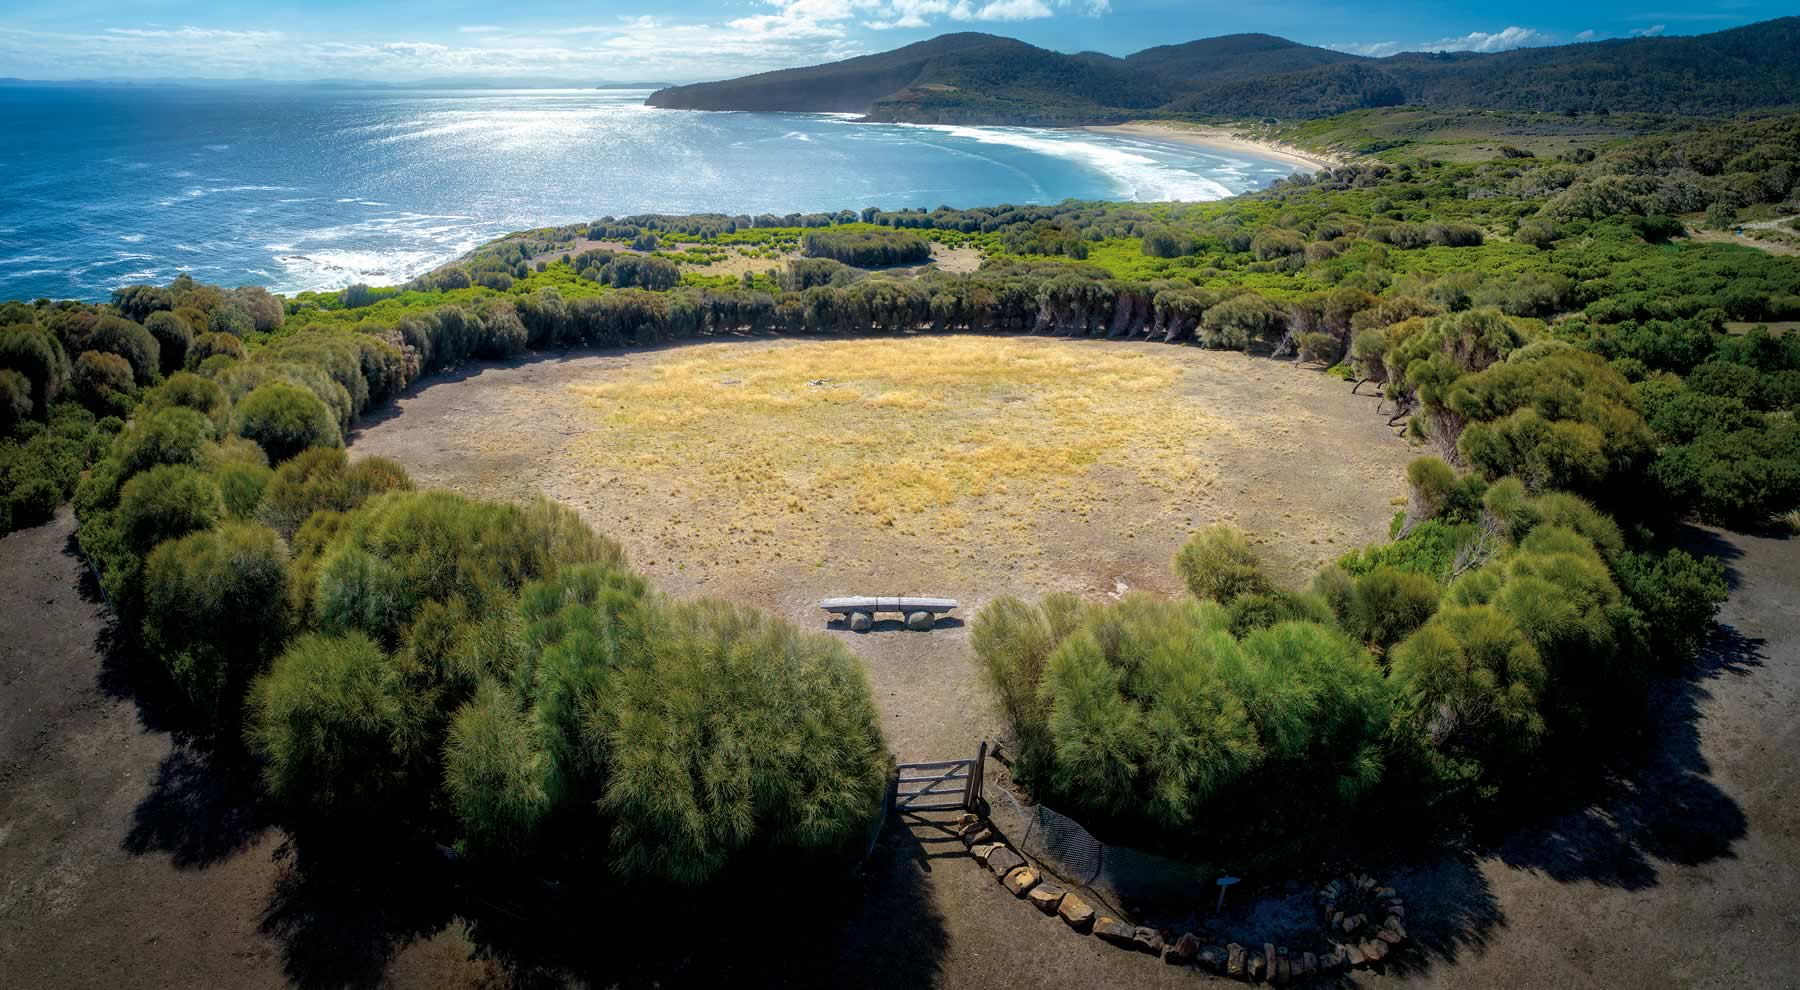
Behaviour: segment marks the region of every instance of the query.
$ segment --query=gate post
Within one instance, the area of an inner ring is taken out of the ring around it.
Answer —
[[[979,813],[979,804],[981,800],[987,743],[984,739],[980,743],[969,775],[964,798],[964,811]]]

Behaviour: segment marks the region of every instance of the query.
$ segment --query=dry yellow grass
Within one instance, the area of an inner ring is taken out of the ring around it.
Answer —
[[[610,475],[652,497],[663,495],[715,507],[736,506],[735,536],[757,542],[778,533],[797,552],[808,552],[808,515],[821,514],[910,533],[1012,529],[1048,511],[1084,517],[1120,489],[1159,492],[1171,507],[1210,482],[1206,442],[1232,429],[1229,424],[1175,391],[1182,369],[1154,353],[1061,345],[1039,340],[954,336],[890,340],[724,345],[675,351],[600,383],[569,386],[591,413],[592,430],[571,445],[580,470]]]

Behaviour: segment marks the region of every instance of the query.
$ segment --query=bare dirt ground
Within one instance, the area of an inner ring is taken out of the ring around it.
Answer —
[[[0,987],[510,986],[514,975],[484,957],[490,944],[444,909],[398,919],[352,908],[310,912],[294,897],[280,833],[260,820],[254,800],[177,733],[111,646],[109,618],[71,545],[67,510],[53,523],[0,538],[0,907]],[[1358,984],[1463,987],[1784,987],[1800,982],[1793,949],[1800,936],[1800,556],[1791,540],[1694,530],[1694,545],[1727,561],[1733,590],[1712,648],[1693,672],[1658,683],[1658,718],[1640,760],[1594,791],[1590,807],[1553,817],[1494,850],[1390,867],[1389,877],[1406,891],[1419,952]],[[827,908],[771,888],[759,900],[718,904],[720,927],[737,928],[749,913],[779,916],[787,936],[728,961],[732,978],[706,985],[1022,987],[1196,986],[1204,977],[1077,936],[1008,895],[938,829],[920,822],[888,829],[845,906]],[[951,627],[924,634],[838,632],[869,665],[897,749],[952,755],[992,727],[967,677],[966,629]],[[403,418],[375,424],[357,441],[418,429],[403,457],[424,482],[476,457],[454,445],[460,419],[485,417],[490,382],[586,378],[591,362],[647,360],[631,355],[553,360],[484,370],[406,397]],[[1356,401],[1335,383],[1268,362],[1262,381],[1241,387],[1195,376],[1248,408]],[[1122,549],[1097,571],[1074,562],[1106,547],[1102,537],[1063,553],[1067,561],[1001,588],[1026,591],[1067,579],[1104,594],[1106,577],[1133,564],[1162,575],[1168,547]],[[1273,458],[1245,487],[1329,495],[1333,467],[1320,457]],[[770,572],[757,599],[811,623],[813,590],[785,590]],[[668,931],[671,961],[716,955],[716,932]],[[681,594],[716,590],[678,569],[648,569]],[[1281,504],[1242,512],[1245,526],[1280,525]],[[1389,507],[1368,492],[1351,511],[1379,521]],[[660,986],[692,985],[676,964]],[[601,970],[575,985],[615,985]]]
[[[124,671],[110,654],[110,615],[72,547],[73,517],[66,507],[54,522],[0,538],[0,610],[6,630],[0,648],[0,987],[271,987],[284,985],[281,943],[257,931],[279,869],[272,857],[276,838],[256,824],[245,795],[220,792],[205,765],[179,739],[145,721]]]

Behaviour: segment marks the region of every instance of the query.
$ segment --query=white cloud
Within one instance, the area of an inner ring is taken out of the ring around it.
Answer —
[[[1575,36],[1574,40],[1579,43],[1588,42],[1594,40],[1597,36],[1595,31],[1591,29],[1587,29],[1580,32]]]
[[[162,28],[106,28],[101,37],[120,39],[147,40],[255,42],[279,40],[282,36],[279,32],[257,31],[242,31],[193,27],[189,26],[174,29]]]
[[[1063,11],[1078,11],[1088,17],[1099,17],[1111,13],[1111,0],[875,0],[868,4],[874,11],[862,26],[875,30],[928,28],[940,17],[957,22],[1013,22],[1049,18]]]
[[[482,25],[468,25],[459,27],[458,32],[466,34],[496,34],[504,32],[505,29],[498,25],[484,24]]]
[[[1463,51],[1490,53],[1525,47],[1555,44],[1555,37],[1536,30],[1515,26],[1510,26],[1498,32],[1472,32],[1465,36],[1413,43],[1390,41],[1326,44],[1326,48],[1353,54],[1375,57],[1384,57],[1406,51],[1434,52]],[[1595,34],[1591,31],[1585,31],[1576,40],[1590,40]]]
[[[1458,38],[1447,38],[1423,44],[1418,50],[1425,51],[1451,51],[1496,52],[1525,47],[1551,44],[1555,39],[1537,30],[1514,26],[1510,26],[1500,31],[1491,33],[1477,31]]]
[[[1007,22],[1047,18],[1054,16],[1054,11],[1041,0],[991,0],[975,9],[966,0],[962,0],[948,12],[953,19],[966,21]]]
[[[1666,29],[1666,25],[1660,23],[1642,28],[1633,29],[1628,33],[1632,37],[1654,37],[1662,35]]]
[[[802,5],[795,16],[765,15],[738,26],[699,23],[669,24],[650,18],[623,19],[613,24],[580,25],[532,32],[452,32],[452,43],[404,39],[350,43],[325,36],[291,36],[275,32],[188,28],[115,28],[91,34],[48,32],[0,27],[0,74],[32,78],[171,77],[252,78],[290,80],[337,78],[400,81],[448,77],[562,79],[572,83],[603,79],[660,79],[680,82],[701,76],[713,78],[841,59],[865,53],[860,44],[845,37],[851,4],[836,7],[847,14],[831,24],[806,15],[826,8]]]
[[[1383,41],[1368,43],[1337,43],[1325,45],[1328,49],[1354,54],[1375,57],[1382,57],[1394,54],[1402,50],[1403,46],[1399,42],[1391,41]]]

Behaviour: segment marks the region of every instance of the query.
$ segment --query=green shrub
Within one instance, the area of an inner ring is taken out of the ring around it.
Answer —
[[[233,408],[233,423],[237,434],[255,441],[264,449],[272,463],[279,464],[313,446],[339,446],[342,441],[337,422],[322,401],[306,389],[277,380],[256,387]]]
[[[1476,524],[1447,524],[1433,519],[1416,526],[1403,537],[1384,544],[1377,544],[1346,554],[1337,561],[1338,566],[1353,576],[1364,575],[1382,567],[1424,575],[1440,581],[1449,579],[1458,553],[1477,537]]]
[[[1051,652],[1086,619],[1086,606],[1074,596],[1057,592],[1034,605],[1010,596],[1000,596],[983,607],[971,622],[970,643],[983,681],[995,698],[1017,748],[1016,764],[1022,777],[1030,779],[1046,769],[1050,744],[1047,701],[1040,693],[1045,664]]]
[[[1582,497],[1565,492],[1549,492],[1532,499],[1524,515],[1528,525],[1513,529],[1513,540],[1523,543],[1540,524],[1569,529],[1589,541],[1606,561],[1614,561],[1625,549],[1624,537],[1616,522]]]
[[[132,367],[125,359],[114,354],[98,351],[85,351],[78,356],[74,365],[73,380],[81,402],[89,409],[104,413],[128,410],[130,394],[134,388]]]
[[[203,461],[207,445],[217,437],[214,424],[200,413],[182,407],[167,407],[133,418],[114,444],[109,458],[118,463],[121,479],[158,465],[180,464],[197,465]]]
[[[1426,622],[1436,610],[1441,592],[1436,582],[1426,575],[1382,566],[1356,578],[1347,605],[1343,621],[1346,631],[1368,646],[1378,655],[1385,655],[1390,648]]]
[[[1234,635],[1243,636],[1255,630],[1290,621],[1333,622],[1335,617],[1326,598],[1309,593],[1274,589],[1240,595],[1227,606],[1231,630]]]
[[[226,424],[230,405],[223,389],[214,381],[191,372],[178,371],[168,376],[159,386],[146,394],[144,404],[149,409],[176,407],[191,409],[209,417],[221,431]]]
[[[580,563],[624,564],[618,544],[592,533],[572,511],[543,499],[526,506],[472,501],[446,492],[391,492],[374,498],[351,514],[320,558],[315,603],[319,620],[328,631],[360,630],[392,644],[425,602],[459,596],[471,615],[484,615],[501,606],[526,583],[551,574],[558,565]]]
[[[1623,552],[1613,562],[1620,589],[1642,614],[1649,633],[1649,647],[1653,658],[1666,667],[1684,664],[1697,653],[1712,630],[1716,613],[1729,594],[1723,565],[1713,557],[1696,558],[1681,549]]]
[[[0,369],[0,437],[11,433],[16,425],[30,418],[33,410],[33,403],[30,380],[22,373],[11,369]]]
[[[192,366],[195,373],[207,378],[216,380],[224,373],[239,364],[239,359],[227,354],[214,354]]]
[[[1253,342],[1277,335],[1286,328],[1287,314],[1283,308],[1255,293],[1244,293],[1225,300],[1207,309],[1202,320],[1200,335],[1201,342],[1210,347],[1239,350],[1245,349]]]
[[[193,341],[192,329],[184,319],[169,311],[155,311],[142,318],[143,326],[158,344],[159,366],[162,375],[167,376],[187,366],[188,351]]]
[[[216,525],[225,513],[218,486],[200,471],[185,465],[158,465],[138,474],[125,483],[119,498],[119,525],[127,544],[140,556],[146,555],[159,544]]]
[[[1391,718],[1391,694],[1379,668],[1365,650],[1335,628],[1312,622],[1286,622],[1252,632],[1241,640],[1242,660],[1220,665],[1225,678],[1242,702],[1265,751],[1267,779],[1286,794],[1272,803],[1305,813],[1316,811],[1316,794],[1330,795],[1345,806],[1358,800],[1379,782],[1383,765],[1381,739]]]
[[[706,599],[657,606],[644,657],[621,671],[608,724],[608,782],[600,807],[613,823],[610,852],[619,873],[697,884],[718,873],[738,850],[757,848],[815,853],[851,853],[881,812],[891,766],[864,670],[839,640],[806,632],[756,609]]]
[[[148,385],[160,376],[160,348],[155,337],[139,324],[119,317],[107,315],[100,318],[80,342],[79,350],[111,353],[125,359],[130,366],[137,385]]]
[[[144,571],[145,599],[144,642],[147,649],[162,660],[176,683],[217,728],[235,724],[238,702],[251,680],[264,667],[286,634],[287,548],[271,529],[230,521],[222,526],[160,544],[147,558]]]
[[[51,334],[35,326],[20,325],[0,328],[0,367],[16,371],[30,382],[34,416],[47,416],[50,407],[67,383],[71,373],[69,361],[62,347]]]
[[[226,513],[234,519],[249,520],[257,517],[267,487],[275,473],[264,464],[232,461],[219,465],[213,472],[213,477],[221,492]]]
[[[423,734],[423,717],[410,694],[397,689],[385,654],[377,643],[359,632],[336,636],[308,634],[294,640],[251,687],[246,700],[245,733],[250,748],[263,760],[263,779],[274,799],[309,815],[330,818],[349,815],[388,818],[410,812],[409,791],[419,785],[410,770],[428,741]]]
[[[1194,596],[1228,604],[1240,595],[1266,592],[1271,587],[1260,569],[1260,563],[1242,532],[1225,524],[1213,524],[1195,533],[1177,553],[1173,564],[1176,572]]]
[[[1311,332],[1298,335],[1299,352],[1302,359],[1321,363],[1329,366],[1334,365],[1343,357],[1345,349],[1343,340],[1335,335],[1325,333]]]
[[[858,267],[875,267],[922,264],[930,259],[930,242],[910,232],[887,230],[865,230],[861,231],[808,231],[802,241],[803,254],[815,258],[827,258]]]
[[[1423,626],[1393,648],[1391,656],[1391,677],[1403,720],[1447,766],[1439,771],[1446,776],[1474,780],[1492,797],[1496,777],[1534,751],[1546,728],[1538,703],[1548,675],[1529,639],[1507,615],[1490,605],[1445,605]]]
[[[200,334],[194,338],[186,354],[186,366],[204,373],[207,369],[203,365],[217,357],[224,357],[234,360],[242,360],[245,356],[245,350],[240,338],[232,333],[207,332]]]
[[[1411,491],[1411,515],[1416,520],[1440,519],[1448,524],[1471,522],[1479,516],[1486,485],[1480,477],[1472,474],[1460,475],[1439,457],[1429,456],[1416,459],[1408,464],[1406,471]]]
[[[49,521],[63,500],[63,492],[53,479],[42,476],[34,476],[19,482],[5,496],[9,506],[9,528],[23,528]]]
[[[1800,506],[1800,426],[1790,420],[1759,429],[1706,433],[1691,443],[1666,446],[1658,452],[1649,473],[1660,488],[1664,502],[1675,509],[1692,513],[1704,521],[1735,527],[1754,527],[1764,524],[1768,519]]]
[[[1225,612],[1214,603],[1164,601],[1133,593],[1112,607],[1097,610],[1053,651],[1047,661],[1042,690],[1049,703],[1053,758],[1050,793],[1074,804],[1109,814],[1143,818],[1161,827],[1178,827],[1192,821],[1206,801],[1238,782],[1262,757],[1262,746],[1239,697],[1229,689],[1218,667],[1236,660],[1236,643],[1227,632]]]
[[[389,491],[411,491],[413,486],[403,467],[389,459],[373,457],[351,463],[343,449],[334,447],[314,447],[303,452],[279,466],[264,496],[263,514],[266,520],[280,532],[291,536],[312,513],[324,509],[346,512],[358,507],[374,495]]]
[[[465,835],[477,849],[520,850],[553,809],[547,781],[551,772],[550,759],[528,713],[520,708],[512,691],[491,680],[481,685],[472,700],[459,707],[452,719],[445,743],[445,790]]]

